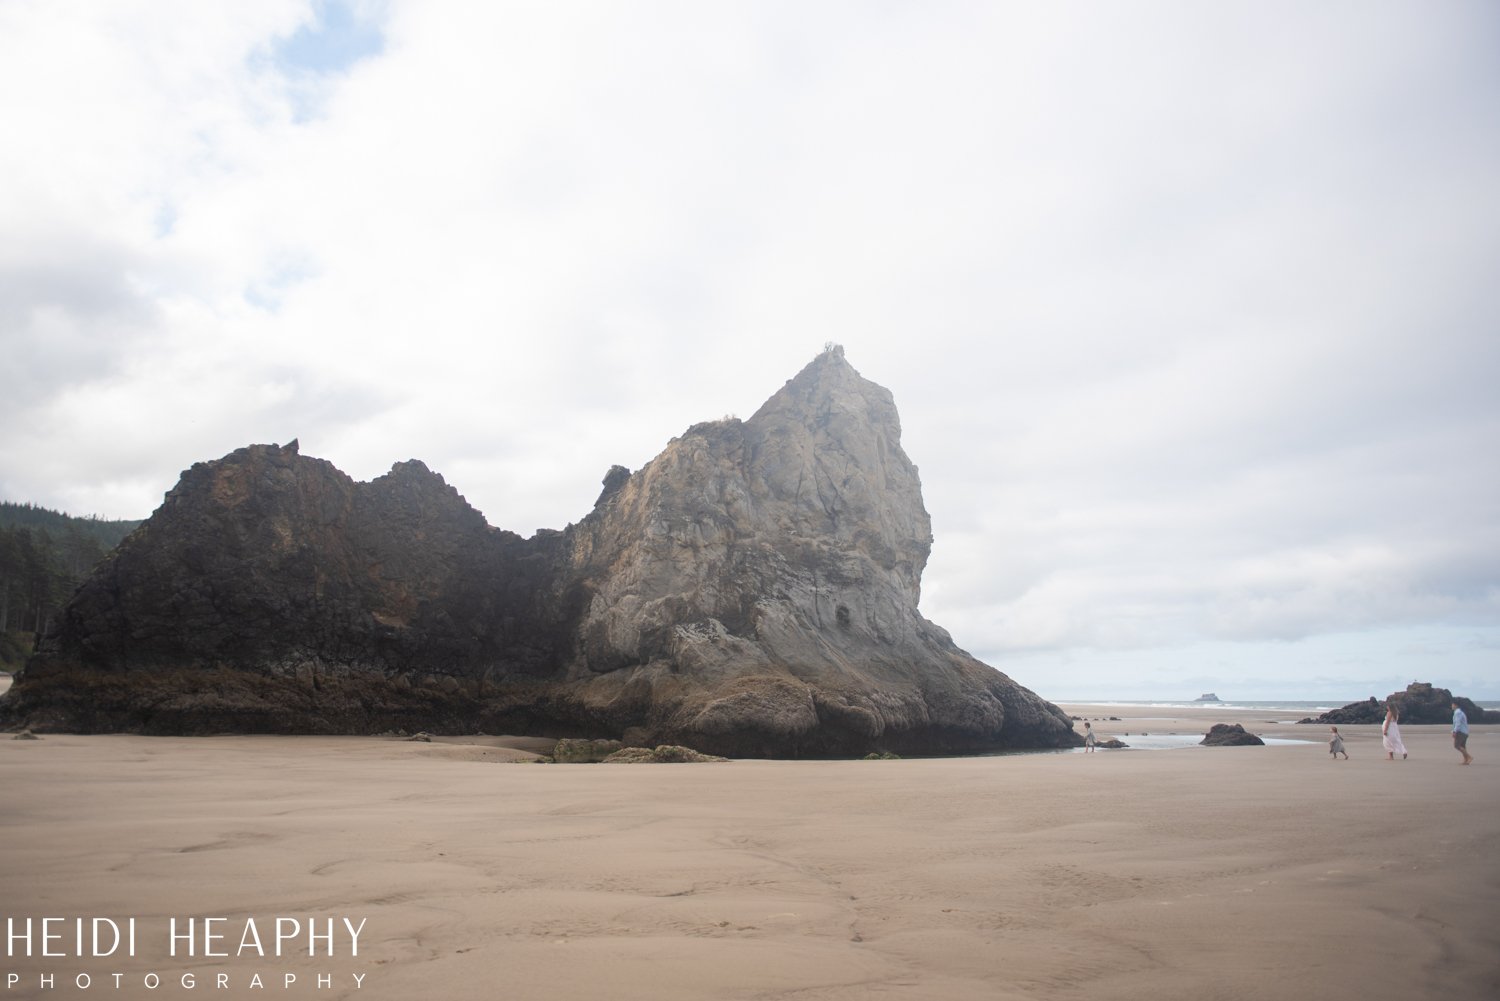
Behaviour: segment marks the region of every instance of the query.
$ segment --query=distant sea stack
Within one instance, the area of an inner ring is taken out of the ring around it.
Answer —
[[[0,705],[0,722],[47,731],[362,733],[397,729],[613,738],[634,746],[677,744],[728,756],[860,756],[875,750],[918,755],[1077,745],[1070,721],[1059,709],[966,653],[916,609],[932,536],[916,470],[901,448],[899,418],[890,392],[858,375],[835,346],[818,357],[745,421],[730,419],[694,425],[639,471],[611,468],[594,509],[576,525],[526,538],[492,527],[439,475],[413,460],[368,483],[356,482],[327,462],[301,455],[296,445],[253,445],[187,470],[159,509],[93,572]]]

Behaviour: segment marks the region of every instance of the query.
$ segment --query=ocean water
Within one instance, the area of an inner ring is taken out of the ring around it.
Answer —
[[[1238,700],[1200,701],[1187,699],[1179,700],[1133,700],[1108,698],[1095,700],[1060,700],[1069,703],[1096,705],[1103,707],[1112,706],[1129,707],[1133,709],[1146,708],[1178,709],[1189,708],[1212,708],[1274,712],[1286,714],[1315,715],[1357,700],[1353,698],[1345,702],[1294,700]]]

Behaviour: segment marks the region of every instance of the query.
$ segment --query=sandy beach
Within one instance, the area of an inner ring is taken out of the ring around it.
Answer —
[[[1460,767],[1444,727],[1407,727],[1410,760],[1386,762],[1376,727],[1344,727],[1351,761],[1329,761],[1325,727],[1297,726],[1262,712],[1064,706],[1094,719],[1102,735],[1200,733],[1212,722],[1239,722],[1264,735],[1317,741],[1268,747],[1051,753],[956,759],[627,766],[529,764],[525,741],[457,737],[424,743],[374,738],[49,736],[37,741],[0,740],[0,878],[7,919],[34,919],[32,944],[41,952],[41,917],[63,917],[49,957],[8,957],[0,978],[10,998],[412,998],[589,1001],[593,999],[867,999],[1475,998],[1500,996],[1500,750],[1489,727],[1474,727],[1475,766]],[[135,919],[137,955],[96,957],[78,954],[74,918]],[[245,948],[248,922],[268,953],[278,917],[299,922],[280,957]],[[171,920],[195,919],[194,956],[168,950]],[[330,932],[309,957],[308,927]]]

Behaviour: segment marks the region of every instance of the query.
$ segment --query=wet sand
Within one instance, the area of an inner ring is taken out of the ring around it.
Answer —
[[[721,765],[536,765],[522,743],[498,737],[427,744],[373,738],[48,736],[39,741],[0,740],[0,884],[6,917],[71,919],[55,947],[69,957],[5,959],[6,998],[702,999],[1488,998],[1500,994],[1500,742],[1475,726],[1474,767],[1460,767],[1444,727],[1406,727],[1411,760],[1388,762],[1376,727],[1344,727],[1351,761],[1329,761],[1324,728],[1265,722],[1270,714],[1216,709],[1130,710],[1130,719],[1096,724],[1103,735],[1202,731],[1223,720],[1317,744],[876,762],[733,762]],[[288,940],[289,956],[169,956],[168,919],[222,917],[219,949],[234,952],[250,919],[268,938],[277,918],[333,922],[332,957]],[[72,917],[137,919],[137,957],[75,958]],[[1080,716],[1125,716],[1123,708],[1066,706]],[[361,922],[357,957],[342,919]]]

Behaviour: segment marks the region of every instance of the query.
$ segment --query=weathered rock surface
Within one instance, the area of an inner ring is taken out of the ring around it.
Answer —
[[[1213,725],[1199,744],[1205,746],[1227,746],[1264,745],[1264,741],[1260,737],[1245,730],[1241,724],[1226,724],[1221,723]]]
[[[554,748],[551,756],[556,763],[595,763],[604,761],[617,752],[622,751],[622,744],[619,740],[607,739],[565,738],[558,741]]]
[[[701,763],[722,762],[730,760],[721,756],[709,755],[678,745],[662,745],[652,749],[636,747],[623,748],[604,758],[602,763],[611,764],[653,764],[676,763]]]
[[[1379,701],[1373,696],[1364,701],[1353,703],[1298,721],[1304,723],[1356,724],[1380,723],[1384,720],[1388,703],[1397,705],[1402,724],[1450,724],[1452,719],[1452,705],[1455,701],[1463,710],[1470,723],[1492,724],[1500,723],[1500,712],[1482,709],[1466,697],[1453,695],[1448,689],[1434,687],[1431,683],[1413,682],[1403,691],[1390,694],[1385,701]]]
[[[187,470],[159,509],[94,572],[0,706],[0,722],[80,731],[374,733],[395,728],[611,738],[642,747],[672,743],[734,756],[854,756],[873,751],[930,754],[1078,744],[1064,713],[961,650],[917,610],[921,576],[933,540],[916,470],[900,447],[900,423],[890,392],[860,377],[835,347],[817,358],[746,421],[730,419],[692,426],[640,471],[611,468],[594,510],[576,525],[526,538],[493,528],[442,478],[413,460],[368,483],[357,483],[327,462],[300,455],[296,444],[251,446]]]

